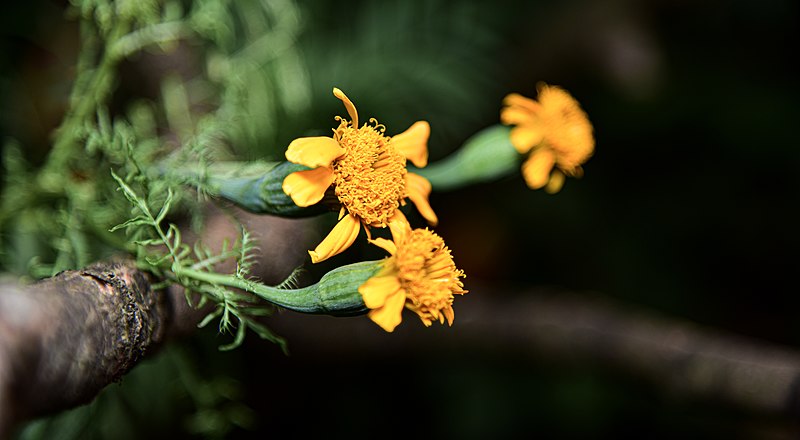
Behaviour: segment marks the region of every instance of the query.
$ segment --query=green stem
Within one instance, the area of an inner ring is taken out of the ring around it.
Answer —
[[[510,142],[510,128],[502,125],[494,125],[484,129],[467,139],[460,149],[439,161],[429,164],[426,168],[416,169],[409,166],[409,171],[419,174],[430,181],[434,191],[443,191],[452,190],[482,182],[495,180],[507,175],[518,172],[520,156]]]
[[[147,46],[158,44],[172,43],[181,39],[188,35],[189,31],[183,21],[172,21],[151,25],[146,27],[129,33],[116,40],[113,45],[109,45],[112,58],[117,59],[121,59],[125,58]]]
[[[188,278],[207,283],[234,288],[249,292],[269,302],[294,311],[311,314],[328,314],[336,316],[350,316],[364,314],[367,310],[358,288],[368,279],[378,272],[382,266],[381,261],[367,261],[339,267],[325,274],[318,283],[300,289],[281,289],[231,275],[213,273],[176,266],[174,273],[179,278]]]

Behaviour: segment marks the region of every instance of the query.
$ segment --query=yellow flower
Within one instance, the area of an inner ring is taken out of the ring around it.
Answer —
[[[452,306],[454,295],[467,293],[460,278],[464,277],[463,271],[456,268],[449,250],[441,237],[427,229],[411,229],[405,218],[390,222],[393,241],[377,238],[370,241],[389,252],[391,256],[385,259],[381,270],[359,287],[365,305],[371,309],[367,316],[389,333],[401,322],[402,311],[404,307],[416,313],[427,327],[437,320],[441,323],[446,319],[451,326],[455,315]]]
[[[538,102],[517,94],[508,94],[504,100],[505,107],[501,110],[501,122],[507,125],[515,125],[510,134],[511,144],[522,154],[532,152],[521,168],[523,176],[530,189],[538,189],[545,186],[546,192],[557,193],[563,185],[566,175],[580,177],[583,172],[581,165],[593,154],[595,143],[592,126],[578,102],[569,93],[558,87],[541,83],[539,87]]]
[[[431,186],[427,179],[406,170],[406,159],[418,167],[426,167],[428,158],[427,143],[430,132],[429,123],[419,120],[403,133],[391,137],[384,135],[385,127],[373,119],[359,128],[357,111],[354,105],[340,89],[334,87],[333,95],[342,101],[351,119],[335,118],[340,122],[332,137],[308,137],[295,139],[288,147],[286,157],[288,161],[307,166],[313,169],[292,173],[286,177],[282,186],[284,191],[300,207],[315,205],[332,192],[341,207],[338,223],[314,251],[308,251],[314,264],[346,250],[355,240],[362,224],[369,235],[369,227],[386,227],[391,219],[403,215],[398,208],[409,198],[428,222],[435,225],[438,220],[428,201]]]

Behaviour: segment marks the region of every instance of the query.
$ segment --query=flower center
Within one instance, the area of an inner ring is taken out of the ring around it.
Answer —
[[[541,117],[544,124],[547,128],[545,132],[545,140],[557,153],[559,164],[563,167],[570,168],[580,165],[591,155],[594,147],[594,141],[592,133],[592,127],[585,113],[580,107],[577,101],[566,92],[558,88],[549,87],[540,91],[539,100],[543,109]]]
[[[384,135],[385,127],[377,123],[376,119],[370,119],[371,125],[365,124],[360,128],[352,127],[349,122],[340,118],[340,125],[335,131],[334,137],[345,150],[344,154],[332,164],[334,175],[335,194],[344,207],[351,213],[357,216],[368,226],[385,227],[389,219],[398,208],[405,192],[406,159],[389,144],[389,137]]]
[[[456,268],[449,249],[445,245],[441,237],[427,229],[415,229],[409,233],[403,242],[397,244],[397,250],[394,255],[395,263],[401,285],[406,292],[407,298],[406,307],[417,313],[426,325],[430,325],[433,320],[442,320],[443,316],[452,322],[453,310],[452,312],[453,295],[466,293],[460,278],[464,276],[464,272]]]

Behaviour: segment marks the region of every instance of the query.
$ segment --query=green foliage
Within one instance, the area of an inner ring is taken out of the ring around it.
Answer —
[[[198,274],[216,274],[215,265],[232,258],[236,260],[236,271],[231,277],[245,285],[258,284],[247,278],[252,265],[256,246],[248,232],[242,227],[241,240],[231,247],[226,242],[219,253],[214,253],[206,246],[199,242],[192,246],[182,241],[180,228],[171,222],[164,228],[162,224],[170,211],[175,196],[171,188],[167,188],[166,197],[155,216],[147,201],[140,196],[121,178],[112,172],[112,176],[123,194],[134,208],[135,216],[111,228],[110,233],[124,228],[132,238],[133,251],[137,254],[138,264],[166,280],[183,286],[187,301],[192,304],[192,293],[200,293],[199,308],[208,300],[214,301],[216,308],[199,324],[202,328],[215,318],[219,318],[219,329],[221,333],[236,332],[232,343],[219,347],[222,351],[238,347],[244,340],[246,329],[250,328],[263,338],[279,344],[285,349],[285,341],[251,318],[268,314],[272,309],[263,305],[258,297],[232,289]],[[222,275],[221,280],[228,280]]]
[[[244,229],[240,240],[215,254],[200,242],[191,247],[182,241],[182,228],[173,220],[188,217],[193,228],[201,227],[207,194],[202,172],[209,163],[227,157],[230,145],[244,145],[266,136],[252,134],[252,127],[261,127],[253,118],[270,120],[275,117],[255,111],[254,106],[266,105],[292,109],[301,108],[303,92],[252,96],[251,76],[273,67],[278,71],[287,71],[300,62],[291,44],[298,29],[298,17],[292,2],[197,2],[189,7],[178,1],[136,1],[76,0],[71,3],[70,15],[80,20],[81,47],[67,113],[55,134],[52,150],[40,170],[28,164],[13,141],[4,149],[3,166],[7,170],[0,213],[0,269],[39,278],[86,265],[92,261],[119,252],[135,255],[140,266],[170,282],[185,285],[188,300],[198,293],[201,306],[210,299],[218,306],[203,323],[219,318],[219,331],[236,333],[233,342],[221,348],[229,349],[241,344],[247,327],[262,337],[282,345],[284,341],[250,318],[271,311],[256,296],[191,277],[186,270],[213,274],[216,266],[232,258],[238,264],[233,277],[245,281],[257,247]],[[169,58],[181,44],[187,44],[208,66],[188,66],[189,75],[164,74],[157,99],[133,95],[121,106],[113,100],[119,78],[119,66],[122,61],[141,54]],[[177,171],[189,163],[200,173],[189,177]]]
[[[284,342],[255,319],[273,311],[263,300],[292,299],[284,294],[296,286],[296,273],[276,288],[259,284],[248,275],[259,246],[246,230],[215,253],[201,241],[189,245],[183,238],[190,227],[197,233],[204,223],[205,206],[218,193],[208,178],[208,170],[217,169],[229,159],[281,158],[289,140],[313,130],[327,132],[333,115],[341,113],[340,102],[329,94],[333,85],[353,90],[364,108],[381,108],[373,103],[395,102],[381,117],[405,123],[427,118],[447,107],[448,118],[436,122],[435,137],[476,120],[470,101],[491,94],[487,58],[498,42],[486,29],[460,27],[457,20],[430,21],[430,17],[470,15],[470,8],[453,8],[420,0],[353,7],[336,13],[350,31],[343,39],[327,37],[324,2],[306,3],[302,9],[292,0],[193,1],[169,0],[71,0],[66,15],[77,22],[81,40],[63,120],[52,135],[51,149],[40,165],[24,154],[26,147],[11,139],[3,142],[0,193],[0,271],[38,279],[121,253],[135,257],[140,267],[186,288],[188,301],[215,305],[200,326],[218,325],[220,331],[234,334],[225,350],[241,345],[248,329],[284,347]],[[344,290],[334,288],[372,275],[377,267],[372,263],[345,267],[326,278],[325,299],[307,310],[311,313],[331,313]],[[205,434],[230,424],[218,413],[202,412],[192,426]],[[363,304],[348,296],[341,311],[363,313]],[[99,415],[94,405],[71,422],[79,425]],[[447,53],[446,46],[455,40],[466,44],[469,53]],[[403,36],[380,48],[372,43],[388,32]],[[237,262],[233,274],[215,271],[225,261]],[[310,298],[317,294],[315,290],[297,288]],[[70,429],[53,428],[67,436]],[[305,307],[285,301],[285,306]]]

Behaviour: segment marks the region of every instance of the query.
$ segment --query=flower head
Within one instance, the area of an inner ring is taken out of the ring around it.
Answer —
[[[437,218],[428,201],[432,185],[424,178],[406,170],[406,159],[419,167],[427,166],[427,142],[431,129],[426,121],[418,121],[403,133],[390,137],[385,135],[385,127],[373,119],[359,127],[358,113],[354,105],[340,89],[333,88],[334,96],[342,101],[351,120],[337,117],[339,124],[331,137],[307,137],[293,140],[286,151],[287,161],[307,166],[313,169],[291,173],[283,182],[283,190],[299,207],[310,206],[321,201],[327,194],[332,195],[340,209],[339,222],[314,251],[308,251],[314,263],[324,260],[345,250],[354,242],[362,224],[369,234],[369,227],[386,227],[391,220],[402,215],[398,208],[409,198],[429,223],[436,224]]]
[[[367,280],[358,290],[362,295],[365,305],[372,310],[367,315],[386,331],[391,332],[401,321],[402,311],[404,307],[416,313],[425,325],[429,326],[435,321],[452,325],[454,314],[452,306],[454,295],[468,293],[463,288],[463,271],[456,268],[451,253],[440,236],[427,229],[411,229],[409,224],[403,219],[389,223],[394,241],[378,238],[371,241],[381,247],[392,255],[384,260],[383,268],[375,275]]]
[[[517,94],[509,94],[504,100],[505,106],[501,112],[501,120],[503,124],[516,126],[510,132],[510,141],[520,154],[531,152],[522,167],[523,177],[530,188],[537,189],[544,187],[550,193],[558,192],[564,183],[565,175],[580,176],[583,172],[581,166],[593,153],[595,144],[592,126],[578,102],[568,93],[559,87],[539,84],[538,102]]]

